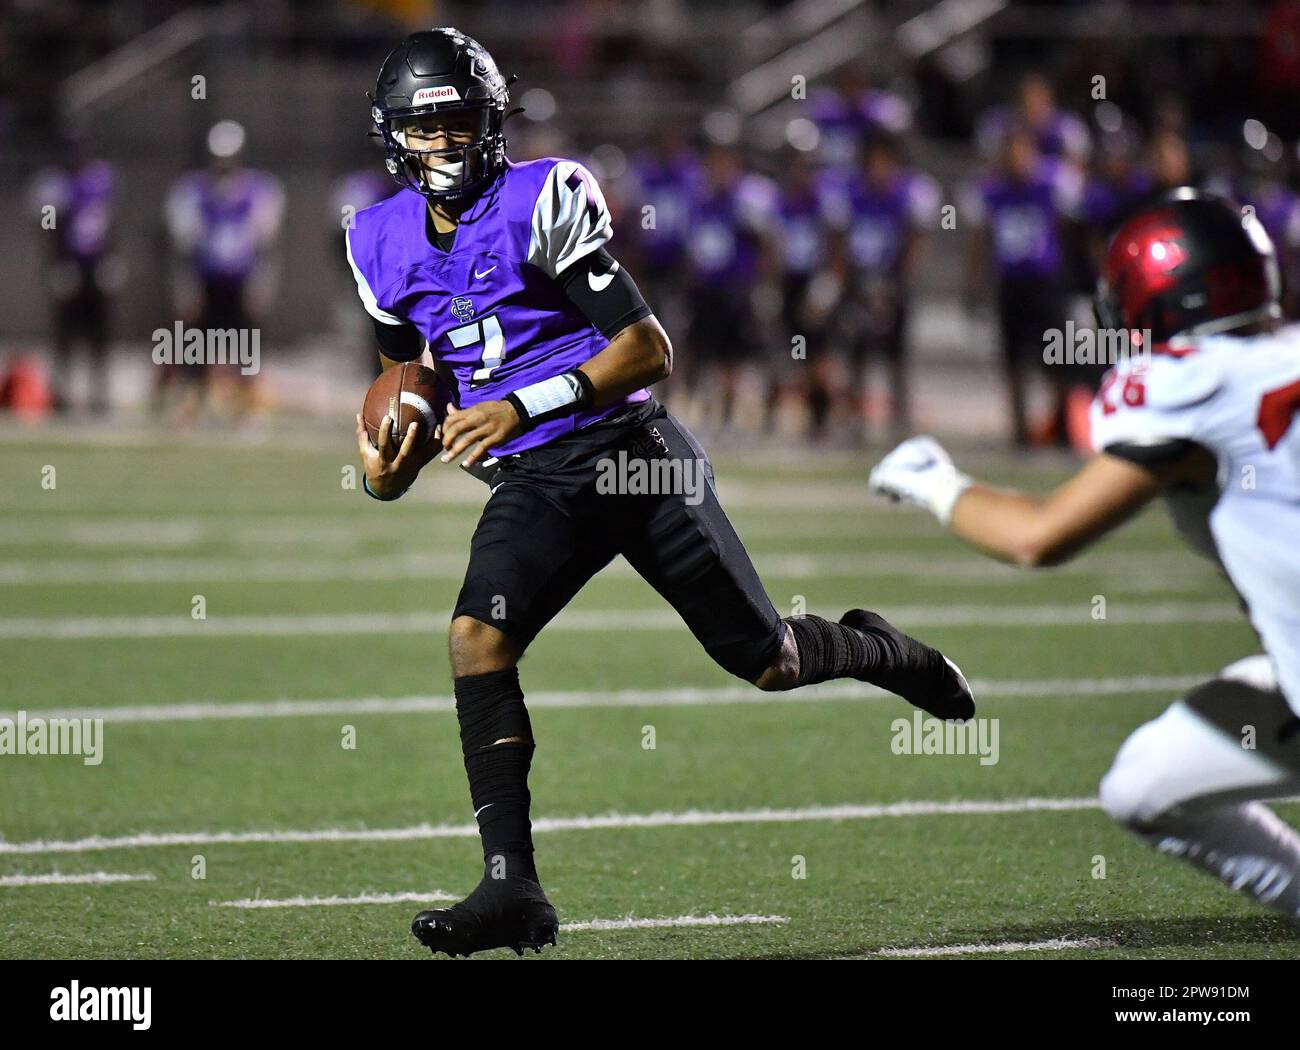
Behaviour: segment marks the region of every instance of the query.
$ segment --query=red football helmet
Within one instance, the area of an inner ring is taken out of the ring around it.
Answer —
[[[1126,220],[1111,239],[1098,285],[1096,306],[1099,325],[1106,329],[1150,330],[1152,342],[1161,344],[1176,335],[1193,335],[1227,331],[1280,316],[1280,277],[1273,244],[1252,210],[1242,211],[1220,198],[1189,188],[1181,188]]]

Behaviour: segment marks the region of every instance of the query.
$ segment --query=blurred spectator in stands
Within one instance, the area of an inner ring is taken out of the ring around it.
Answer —
[[[235,121],[223,120],[212,126],[207,137],[208,168],[185,175],[172,186],[165,204],[165,218],[176,259],[174,297],[178,318],[186,324],[205,330],[228,329],[249,330],[259,325],[271,307],[277,284],[275,250],[282,219],[284,195],[279,181],[271,174],[242,165],[245,129]],[[235,415],[243,417],[256,407],[256,376],[242,375],[238,366],[162,366],[158,390],[161,398],[178,377],[194,381],[190,387],[201,384],[198,400],[191,397],[177,409],[180,417],[193,419],[207,398],[226,387],[235,403]]]
[[[859,171],[831,207],[831,222],[840,232],[836,254],[845,260],[845,294],[836,315],[835,338],[848,354],[851,379],[849,401],[864,433],[870,422],[866,377],[869,360],[876,357],[888,368],[890,399],[890,438],[894,441],[912,429],[911,400],[905,338],[913,282],[923,251],[925,235],[938,226],[940,201],[939,185],[926,174],[903,166],[901,140],[884,132],[873,137],[864,149]]]
[[[105,161],[93,159],[84,133],[74,132],[62,139],[60,163],[40,173],[32,186],[32,200],[51,248],[43,266],[44,285],[52,308],[54,359],[52,384],[57,411],[69,408],[68,382],[74,348],[81,343],[88,350],[90,365],[90,407],[99,414],[108,411],[109,349],[112,298],[124,283],[121,258],[112,253],[113,227],[113,171]]]
[[[1285,316],[1296,317],[1298,285],[1300,281],[1300,198],[1287,184],[1287,154],[1281,138],[1257,119],[1248,119],[1243,124],[1242,135],[1232,171],[1209,181],[1209,188],[1245,206],[1251,207],[1274,243],[1283,280],[1283,308]]]
[[[995,279],[1004,368],[1012,417],[1012,439],[1017,448],[1027,448],[1031,442],[1025,399],[1026,368],[1044,364],[1045,332],[1062,329],[1069,314],[1067,260],[1065,254],[1066,229],[1078,214],[1082,193],[1081,177],[1072,165],[1040,155],[1034,130],[1014,124],[1003,137],[998,167],[971,191],[963,209],[966,219],[976,227],[967,262],[966,294],[968,305],[976,301],[984,274],[991,271]],[[1064,365],[1043,368],[1053,394],[1053,404],[1045,435],[1061,445],[1068,444],[1067,396],[1073,377]]]
[[[1148,200],[1153,199],[1176,187],[1196,184],[1199,180],[1194,171],[1189,147],[1183,135],[1171,130],[1153,133],[1148,146],[1149,166],[1153,184]]]
[[[733,145],[713,144],[705,154],[703,178],[690,204],[686,239],[689,321],[686,340],[688,353],[678,360],[687,365],[681,388],[692,397],[702,393],[707,405],[692,405],[704,422],[723,428],[730,425],[739,383],[747,366],[751,373],[761,364],[761,334],[755,321],[754,292],[768,276],[764,266],[771,258],[768,246],[775,206],[775,189],[767,179],[744,170],[739,151]]]
[[[983,114],[977,123],[976,144],[982,156],[992,159],[999,155],[1002,142],[1013,126],[1023,127],[1032,135],[1037,151],[1044,157],[1066,160],[1082,169],[1088,158],[1090,147],[1090,136],[1085,122],[1074,114],[1058,107],[1052,85],[1041,72],[1031,71],[1023,75],[1018,83],[1013,104],[995,106]]]
[[[1255,66],[1257,87],[1260,95],[1261,113],[1266,123],[1283,137],[1289,139],[1300,136],[1300,114],[1295,103],[1300,94],[1300,0],[1277,0],[1271,4],[1259,34]]]

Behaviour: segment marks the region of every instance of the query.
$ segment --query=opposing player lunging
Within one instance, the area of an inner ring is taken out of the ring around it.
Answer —
[[[1150,356],[1133,356],[1108,372],[1092,408],[1093,443],[1101,454],[1044,500],[976,484],[958,471],[942,448],[930,438],[914,438],[896,449],[871,472],[871,489],[930,509],[958,535],[998,558],[1033,567],[1060,563],[1120,524],[1157,495],[1164,496],[1180,531],[1194,548],[1220,562],[1245,603],[1267,655],[1243,658],[1129,736],[1100,786],[1105,811],[1162,852],[1185,858],[1259,901],[1293,916],[1300,915],[1300,835],[1257,800],[1300,793],[1300,420],[1300,327],[1278,327],[1278,276],[1273,247],[1256,218],[1187,188],[1130,218],[1110,241],[1099,292],[1099,319],[1105,327],[1150,332]]]
[[[854,609],[836,623],[815,616],[781,619],[718,501],[707,457],[692,437],[646,390],[671,371],[671,344],[627,272],[609,255],[610,219],[601,190],[583,165],[554,157],[515,165],[505,158],[508,88],[489,53],[463,33],[446,28],[413,34],[387,57],[379,74],[371,114],[386,147],[388,169],[405,188],[386,201],[359,213],[348,235],[348,254],[365,307],[374,320],[384,364],[422,359],[454,382],[455,399],[441,430],[442,459],[480,467],[496,458],[492,490],[472,541],[469,563],[450,628],[450,656],[464,761],[485,853],[485,877],[469,898],[450,908],[419,912],[411,929],[423,945],[452,954],[553,943],[559,926],[534,869],[527,779],[535,744],[516,665],[533,638],[597,572],[620,554],[675,608],[711,656],[726,670],[768,691],[845,677],[878,684],[942,718],[970,718],[974,702],[961,673],[938,652],[902,634],[874,613]],[[623,456],[651,460],[695,460],[707,481],[702,494],[609,494],[599,484],[600,464]],[[386,421],[376,449],[358,416],[357,434],[371,496],[397,499],[440,446],[416,443],[414,426],[396,456],[390,456]]]

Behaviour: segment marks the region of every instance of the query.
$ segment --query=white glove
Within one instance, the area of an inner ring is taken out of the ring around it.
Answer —
[[[868,481],[869,491],[897,502],[905,502],[930,510],[942,523],[947,524],[957,499],[973,484],[972,479],[958,470],[944,448],[930,436],[919,436],[904,441],[891,452],[871,471]]]

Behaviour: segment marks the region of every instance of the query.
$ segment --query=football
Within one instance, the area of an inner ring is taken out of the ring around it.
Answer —
[[[395,365],[385,370],[371,385],[364,399],[363,418],[371,443],[378,448],[381,425],[385,416],[391,416],[396,424],[390,431],[390,440],[395,454],[411,422],[419,423],[417,443],[427,442],[445,417],[450,398],[449,387],[442,382],[434,370],[418,362],[408,362]]]

